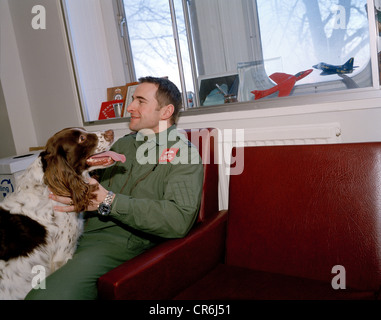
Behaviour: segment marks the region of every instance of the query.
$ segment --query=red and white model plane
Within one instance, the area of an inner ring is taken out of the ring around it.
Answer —
[[[251,91],[255,96],[255,100],[268,96],[278,91],[278,97],[288,96],[291,92],[296,82],[304,78],[311,73],[314,69],[307,69],[309,70],[302,71],[294,75],[283,73],[278,72],[273,74],[268,77],[278,84],[273,87],[265,90],[255,90]]]

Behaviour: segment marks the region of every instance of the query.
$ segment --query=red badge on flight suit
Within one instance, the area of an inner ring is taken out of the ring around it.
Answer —
[[[159,159],[159,163],[171,162],[175,157],[179,149],[180,148],[167,148],[169,149],[164,149],[162,154],[161,155]]]

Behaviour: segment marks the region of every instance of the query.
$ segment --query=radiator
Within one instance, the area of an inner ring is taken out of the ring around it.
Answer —
[[[322,124],[283,126],[245,129],[237,129],[234,135],[231,131],[227,133],[221,130],[219,137],[220,144],[219,145],[221,151],[223,161],[219,162],[220,167],[219,176],[219,205],[220,209],[228,209],[228,201],[229,179],[230,174],[239,174],[239,170],[229,172],[230,162],[230,158],[233,165],[239,162],[239,157],[244,157],[244,155],[235,155],[236,159],[232,158],[231,150],[235,146],[261,146],[284,145],[319,144],[329,144],[342,142],[340,123],[324,123]],[[242,170],[245,165],[243,161]]]
[[[245,137],[244,146],[257,146],[280,145],[316,144],[341,143],[341,131],[339,123],[328,123],[326,124],[303,125],[295,126],[291,126],[271,127],[256,129],[245,129]]]

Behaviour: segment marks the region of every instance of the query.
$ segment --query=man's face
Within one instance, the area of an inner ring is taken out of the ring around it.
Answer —
[[[149,129],[156,133],[159,132],[159,122],[161,119],[161,111],[159,107],[158,102],[155,97],[157,90],[157,85],[150,83],[140,83],[136,89],[133,95],[133,101],[128,105],[127,110],[131,115],[131,119],[129,125],[130,130],[134,131],[138,131],[144,129]]]

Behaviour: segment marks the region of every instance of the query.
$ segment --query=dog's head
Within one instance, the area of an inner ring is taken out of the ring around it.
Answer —
[[[91,193],[94,191],[84,180],[86,173],[92,170],[110,166],[117,161],[125,162],[125,157],[109,150],[114,140],[114,133],[111,129],[103,132],[88,132],[82,128],[67,128],[58,132],[48,140],[45,149],[40,155],[44,173],[44,182],[48,185],[52,192],[58,195],[68,196],[72,198],[77,212],[85,210],[93,197]]]

